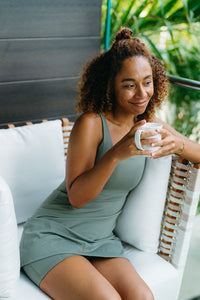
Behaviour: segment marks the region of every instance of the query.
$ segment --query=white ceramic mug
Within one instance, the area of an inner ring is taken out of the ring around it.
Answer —
[[[162,124],[158,123],[154,123],[148,122],[142,126],[141,127],[141,128],[136,131],[135,136],[135,141],[136,147],[140,150],[150,150],[155,151],[159,149],[161,148],[159,147],[153,147],[149,144],[143,146],[142,147],[140,137],[141,139],[141,134],[142,132],[155,131],[156,129],[160,129],[162,128]],[[156,134],[156,135],[144,138],[145,139],[156,139],[161,140],[161,134]]]

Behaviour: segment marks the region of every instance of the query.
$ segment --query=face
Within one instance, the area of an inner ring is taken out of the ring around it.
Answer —
[[[152,70],[150,64],[146,58],[141,56],[135,56],[125,60],[119,73],[116,75],[114,85],[116,101],[117,102],[116,106],[116,110],[136,116],[144,113],[149,102],[154,92]]]

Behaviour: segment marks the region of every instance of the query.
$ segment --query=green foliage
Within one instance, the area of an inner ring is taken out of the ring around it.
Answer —
[[[110,44],[111,44],[115,34],[123,25],[132,28],[133,34],[143,40],[156,56],[160,58],[164,63],[168,71],[168,74],[192,79],[200,81],[200,53],[199,49],[200,45],[200,0],[112,0],[111,17],[111,23]],[[200,121],[200,106],[199,108],[200,92],[182,88],[171,85],[166,118],[171,125],[180,132],[197,141],[200,139],[197,128]],[[102,50],[104,47],[106,8],[107,1],[103,0],[102,7]]]
[[[163,61],[169,74],[200,81],[200,0],[112,0],[111,17],[111,21],[110,44],[111,44],[116,32],[124,25],[132,29],[134,35],[142,39],[155,55]],[[164,109],[165,113],[161,112],[164,117],[170,125],[178,131],[196,141],[200,142],[200,92],[171,84],[169,91],[169,100]],[[102,50],[104,47],[106,8],[107,0],[102,0]],[[200,201],[196,212],[200,214]]]
[[[200,4],[198,0],[142,0],[138,1],[134,0],[112,0],[111,17],[111,35],[110,40],[112,41],[115,34],[120,28],[122,26],[126,26],[130,27],[133,31],[134,35],[144,36],[151,36],[155,34],[157,35],[163,30],[162,27],[166,27],[171,37],[172,43],[174,40],[173,36],[175,27],[173,26],[178,26],[175,30],[182,30],[182,27],[178,28],[180,24],[187,24],[187,31],[191,23],[195,22],[200,21]],[[107,0],[103,0],[102,5],[102,46],[104,46],[105,28],[106,8]],[[157,48],[155,42],[151,41],[156,49]]]
[[[200,198],[199,201],[196,213],[197,215],[200,214]]]

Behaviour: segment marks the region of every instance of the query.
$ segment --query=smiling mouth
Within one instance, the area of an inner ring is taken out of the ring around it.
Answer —
[[[130,102],[131,104],[137,106],[138,107],[142,107],[146,105],[147,103],[147,101],[142,101],[144,102]]]

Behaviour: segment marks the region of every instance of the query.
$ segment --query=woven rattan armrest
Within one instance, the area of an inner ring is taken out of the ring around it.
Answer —
[[[184,268],[187,256],[193,223],[199,199],[200,191],[200,164],[192,164],[188,161],[178,156],[173,156],[170,176],[165,208],[163,216],[161,232],[160,236],[159,255],[171,263],[178,268]]]

